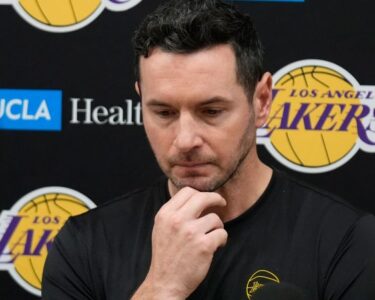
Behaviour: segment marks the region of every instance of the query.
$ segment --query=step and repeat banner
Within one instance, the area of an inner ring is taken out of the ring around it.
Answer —
[[[0,203],[0,299],[40,299],[41,278],[44,261],[55,236],[68,217],[88,210],[132,189],[149,184],[161,175],[145,138],[139,99],[134,90],[133,59],[131,40],[134,30],[147,13],[153,10],[163,0],[0,0],[0,172],[1,176]],[[274,74],[273,107],[267,123],[257,132],[260,157],[268,164],[305,181],[339,195],[357,207],[375,213],[375,89],[375,25],[373,15],[375,4],[369,0],[340,0],[248,1],[233,1],[243,11],[251,14],[265,47],[266,68]]]

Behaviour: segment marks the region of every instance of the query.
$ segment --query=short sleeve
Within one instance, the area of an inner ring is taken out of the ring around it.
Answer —
[[[79,228],[75,225],[73,220],[69,219],[65,224],[55,239],[52,247],[48,254],[44,268],[42,283],[42,299],[47,300],[71,300],[75,299],[84,300],[93,300],[95,299],[90,289],[91,283],[88,259],[89,254],[80,236]]]

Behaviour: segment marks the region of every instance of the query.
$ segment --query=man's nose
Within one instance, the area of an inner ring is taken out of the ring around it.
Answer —
[[[201,135],[201,129],[199,124],[197,120],[192,116],[188,113],[181,113],[178,122],[176,130],[176,134],[174,142],[174,146],[179,150],[183,152],[188,152],[194,148],[201,146],[203,142]]]

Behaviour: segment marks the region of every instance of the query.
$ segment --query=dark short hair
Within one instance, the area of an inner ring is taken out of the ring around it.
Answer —
[[[256,84],[263,74],[263,53],[262,46],[252,22],[249,16],[238,11],[233,5],[217,0],[171,0],[160,5],[154,12],[147,16],[136,31],[133,40],[135,55],[135,79],[140,80],[139,60],[141,56],[147,57],[153,48],[158,47],[165,51],[175,53],[191,53],[202,49],[221,44],[228,44],[232,46],[236,59],[236,69],[238,82],[242,85],[249,98],[253,93]]]

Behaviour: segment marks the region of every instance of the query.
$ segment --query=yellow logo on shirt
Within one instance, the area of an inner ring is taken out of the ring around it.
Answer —
[[[273,273],[267,270],[259,270],[252,274],[248,280],[246,287],[246,293],[247,297],[251,300],[254,294],[258,289],[262,288],[265,284],[270,282],[275,283],[280,283],[280,281],[278,277]]]

